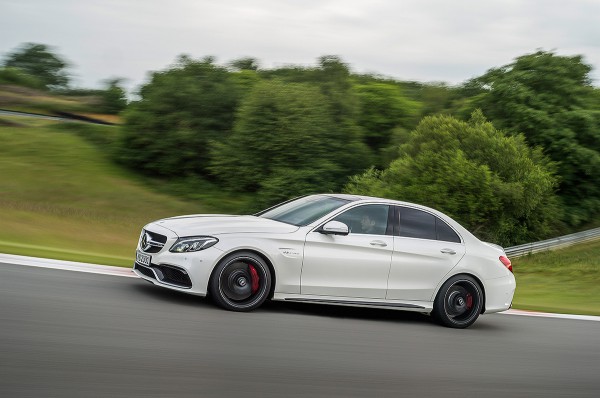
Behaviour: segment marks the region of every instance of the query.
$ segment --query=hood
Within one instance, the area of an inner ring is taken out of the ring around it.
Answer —
[[[208,215],[188,215],[158,220],[153,223],[172,231],[180,237],[204,235],[214,236],[215,235],[237,233],[292,233],[299,229],[299,227],[268,219],[254,216]]]

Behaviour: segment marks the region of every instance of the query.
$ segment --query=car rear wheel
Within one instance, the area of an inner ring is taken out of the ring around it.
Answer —
[[[435,299],[432,314],[433,318],[439,323],[445,326],[455,328],[465,328],[473,324],[476,320],[481,312],[483,304],[483,294],[480,286],[476,280],[469,276],[465,275],[458,275],[451,278],[443,284]]]
[[[253,253],[247,252],[239,252],[226,257],[217,265],[210,283],[210,292],[211,296],[217,305],[228,310],[235,311],[250,311],[260,306],[266,299],[269,293],[272,279],[269,268],[262,258]]]

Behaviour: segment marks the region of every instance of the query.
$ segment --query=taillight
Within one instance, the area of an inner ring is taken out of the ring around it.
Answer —
[[[513,272],[513,270],[511,262],[506,256],[500,256],[499,259],[510,272]]]

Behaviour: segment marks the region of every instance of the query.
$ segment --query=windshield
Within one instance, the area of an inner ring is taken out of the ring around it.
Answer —
[[[273,208],[271,208],[257,214],[260,217],[266,218],[298,226],[304,226],[309,224],[336,209],[350,202],[351,201],[334,197],[317,195],[313,196],[303,197],[289,202],[285,202]]]

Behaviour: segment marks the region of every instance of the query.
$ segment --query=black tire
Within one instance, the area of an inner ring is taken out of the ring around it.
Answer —
[[[468,327],[474,323],[480,314],[483,306],[483,294],[482,289],[478,282],[472,277],[465,275],[458,275],[451,278],[444,283],[440,289],[435,299],[432,313],[431,314],[436,321],[444,326],[455,328],[464,328]]]
[[[265,301],[269,294],[271,286],[272,277],[268,266],[260,256],[250,252],[239,252],[225,257],[216,267],[213,273],[209,286],[209,291],[212,298],[216,304],[225,309],[233,311],[250,311],[256,309]]]

